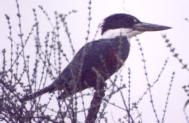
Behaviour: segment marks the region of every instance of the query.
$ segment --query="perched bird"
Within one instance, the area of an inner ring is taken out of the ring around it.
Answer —
[[[92,41],[83,46],[78,52],[73,59],[52,84],[30,95],[27,95],[22,98],[23,102],[28,100],[33,99],[47,92],[53,92],[57,90],[63,90],[63,92],[59,98],[65,98],[70,96],[76,93],[84,90],[93,86],[95,90],[100,86],[104,84],[107,79],[111,77],[111,75],[115,73],[121,67],[128,56],[130,47],[129,39],[137,35],[147,31],[158,31],[163,30],[170,29],[170,27],[142,22],[134,16],[122,13],[118,13],[109,16],[105,18],[103,23],[101,29],[102,38],[98,40]]]

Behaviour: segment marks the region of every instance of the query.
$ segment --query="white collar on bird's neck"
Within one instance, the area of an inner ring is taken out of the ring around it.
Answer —
[[[110,29],[103,33],[102,36],[103,39],[110,39],[120,36],[124,36],[128,38],[129,41],[131,38],[136,36],[137,35],[142,33],[142,32],[131,29],[121,28],[119,29]]]

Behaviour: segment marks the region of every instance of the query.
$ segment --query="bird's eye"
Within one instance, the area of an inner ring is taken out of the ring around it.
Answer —
[[[139,21],[137,19],[133,19],[133,22],[136,23]]]

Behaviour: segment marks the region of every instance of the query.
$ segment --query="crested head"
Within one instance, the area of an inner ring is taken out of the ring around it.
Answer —
[[[104,21],[102,25],[102,30],[101,34],[102,34],[108,30],[113,29],[128,28],[132,28],[134,24],[140,23],[140,22],[137,18],[133,16],[128,14],[118,13],[119,14],[115,14],[111,15],[104,19]]]
[[[171,28],[170,27],[158,25],[156,24],[152,24],[141,22],[140,20],[133,16],[128,14],[122,13],[118,13],[109,16],[105,18],[103,23],[101,27],[102,27],[102,31],[101,34],[102,34],[104,38],[112,38],[116,36],[126,36],[128,38],[132,38],[132,37],[142,33],[146,31],[156,31],[163,30]]]

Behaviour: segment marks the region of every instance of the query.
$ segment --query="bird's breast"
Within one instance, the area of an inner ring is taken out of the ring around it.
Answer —
[[[91,53],[88,52],[88,54],[85,58],[84,69],[84,74],[83,74],[86,78],[94,80],[93,79],[93,78],[96,73],[94,73],[94,68],[96,70],[95,72],[99,73],[100,75],[104,77],[105,81],[107,79],[113,74],[121,67],[128,56],[130,47],[129,43],[126,38],[115,38],[117,39],[104,40],[101,42],[98,43],[102,43],[98,46],[100,47],[94,47],[90,49]],[[104,41],[109,41],[108,43],[107,43]]]
[[[107,52],[105,56],[104,55],[106,67],[109,73],[112,74],[115,72],[121,67],[128,56],[129,52],[129,47],[130,49],[129,43],[128,45],[124,44],[118,44],[120,45],[116,45],[113,47],[109,47],[107,50]]]

